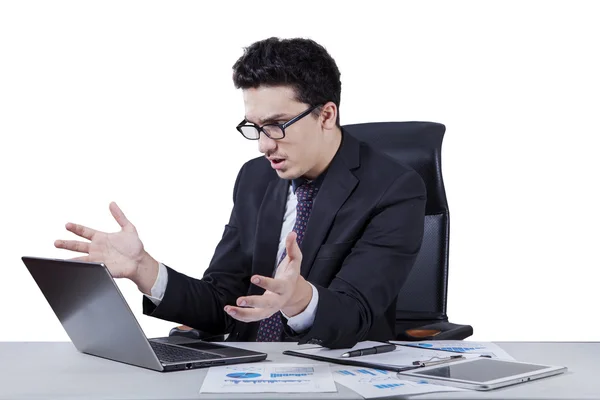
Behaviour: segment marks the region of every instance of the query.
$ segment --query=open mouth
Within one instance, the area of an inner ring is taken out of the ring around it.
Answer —
[[[285,163],[285,159],[281,158],[273,158],[269,159],[271,163],[271,167],[274,169],[278,170],[282,168],[284,168],[283,167]]]

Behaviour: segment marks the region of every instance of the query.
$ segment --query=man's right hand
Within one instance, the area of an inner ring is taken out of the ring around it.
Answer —
[[[76,240],[55,240],[55,247],[87,254],[86,256],[76,257],[75,260],[91,262],[101,262],[106,265],[113,277],[131,279],[143,293],[149,294],[158,274],[158,263],[146,252],[135,227],[125,216],[116,203],[112,202],[109,208],[113,216],[122,229],[118,232],[110,233],[101,232],[81,225],[70,223],[66,223],[66,229],[89,241],[87,242]]]

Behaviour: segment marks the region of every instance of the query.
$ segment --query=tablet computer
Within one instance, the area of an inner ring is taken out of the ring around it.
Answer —
[[[489,390],[542,378],[566,372],[567,367],[560,367],[497,359],[480,357],[470,359],[414,369],[397,373],[398,378],[414,381],[445,385],[474,390]]]

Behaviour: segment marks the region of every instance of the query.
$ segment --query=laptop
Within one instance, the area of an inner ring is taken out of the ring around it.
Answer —
[[[231,364],[261,361],[267,359],[267,354],[240,348],[178,336],[148,339],[141,328],[110,273],[104,264],[67,260],[32,257],[21,257],[24,263],[67,333],[77,350],[83,353],[136,366],[164,372]]]

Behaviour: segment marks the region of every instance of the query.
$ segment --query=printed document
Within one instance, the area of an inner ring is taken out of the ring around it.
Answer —
[[[487,356],[492,358],[496,358],[508,360],[516,360],[499,346],[493,343],[489,342],[460,341],[446,340],[440,340],[438,341],[420,341],[416,342],[404,341],[390,341],[393,343],[425,349],[448,351],[466,354],[475,354],[481,356]]]
[[[284,364],[259,362],[226,366],[213,367],[209,368],[199,393],[299,393],[322,392],[338,392],[329,365],[325,364]]]
[[[384,370],[369,368],[336,366],[333,371],[335,381],[349,388],[365,398],[374,398],[390,396],[401,396],[440,392],[464,391],[466,390],[453,387],[408,381],[397,378],[396,373]]]

